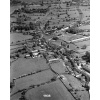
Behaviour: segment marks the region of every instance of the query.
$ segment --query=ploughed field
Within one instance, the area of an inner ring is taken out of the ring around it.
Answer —
[[[11,57],[10,64],[10,82],[11,80],[10,86],[11,100],[89,100],[89,91],[90,85],[89,87],[90,79],[90,55],[89,57],[90,49],[90,7],[86,0],[77,2],[73,0],[69,0],[65,2],[62,0],[59,2],[54,3],[53,0],[51,4],[44,0],[40,2],[37,1],[37,4],[33,2],[35,0],[29,0],[29,2],[26,0],[26,3],[21,2],[13,4],[14,2],[12,4],[10,10],[11,8],[11,17],[10,44],[11,48],[10,59]]]

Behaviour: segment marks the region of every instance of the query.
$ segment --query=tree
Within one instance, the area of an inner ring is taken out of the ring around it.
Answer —
[[[86,61],[86,63],[90,63],[90,52],[86,51],[88,52],[84,53],[86,54],[82,56],[82,59]]]

